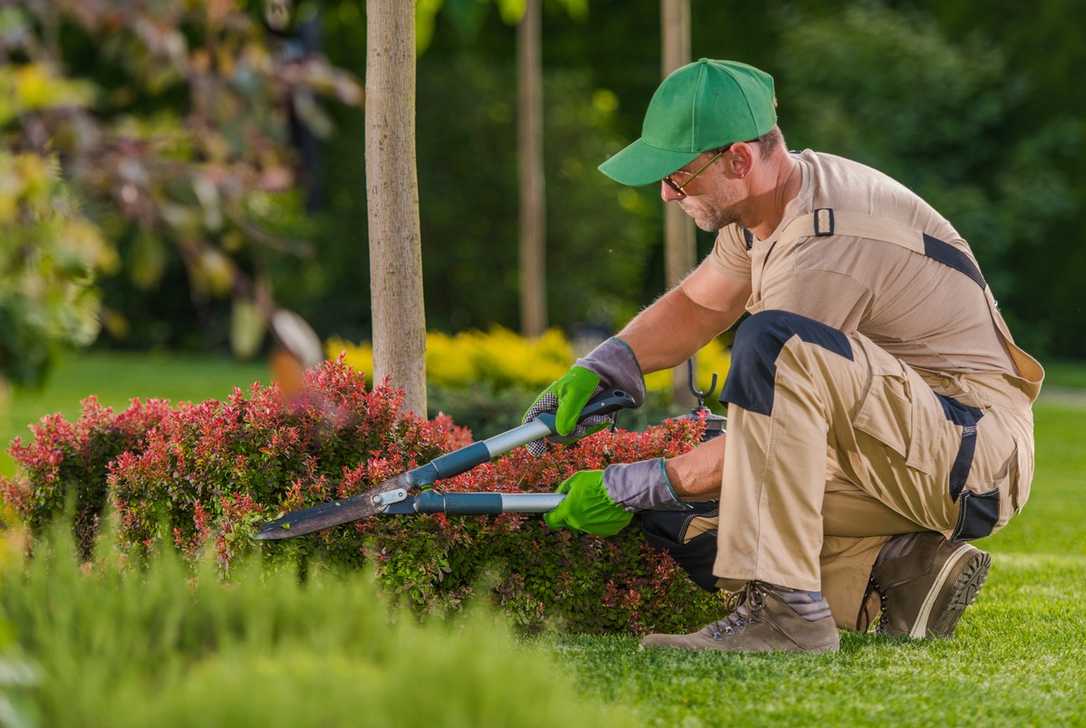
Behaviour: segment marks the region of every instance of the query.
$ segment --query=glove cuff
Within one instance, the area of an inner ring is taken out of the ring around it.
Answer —
[[[626,342],[614,335],[603,342],[584,357],[577,359],[575,365],[583,367],[597,374],[608,388],[619,388],[631,395],[637,407],[644,402],[645,390],[643,374],[634,352]]]
[[[608,495],[614,502],[625,510],[633,512],[645,510],[683,511],[692,509],[689,505],[679,500],[667,475],[663,457],[627,464],[614,464],[607,467],[603,474],[603,483]]]

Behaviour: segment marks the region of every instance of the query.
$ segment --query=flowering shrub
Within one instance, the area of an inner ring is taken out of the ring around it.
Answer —
[[[84,558],[89,558],[100,517],[107,500],[106,472],[108,464],[123,452],[140,447],[148,431],[164,420],[170,413],[169,403],[162,400],[133,400],[129,408],[117,415],[110,407],[102,407],[93,395],[82,402],[82,415],[74,422],[69,422],[58,414],[48,415],[31,428],[34,438],[26,444],[18,436],[12,441],[10,452],[21,468],[21,475],[13,479],[0,479],[0,499],[7,501],[20,515],[33,532],[38,533],[63,510],[68,499],[74,499],[74,532],[79,550]]]
[[[227,573],[237,557],[255,547],[249,538],[256,525],[281,513],[354,494],[470,441],[470,432],[442,416],[426,422],[401,412],[402,393],[389,387],[366,388],[364,376],[336,360],[307,375],[306,395],[287,402],[275,388],[254,384],[247,396],[237,389],[229,399],[163,409],[161,404],[138,405],[116,417],[90,399],[76,424],[52,415],[36,428],[34,443],[17,446],[17,455],[29,476],[5,484],[3,494],[31,524],[42,524],[60,508],[62,483],[96,495],[99,509],[107,489],[118,515],[120,546],[136,554],[146,553],[164,539],[192,559],[206,543],[214,547],[221,568]],[[456,609],[483,583],[524,628],[555,620],[579,631],[682,629],[707,619],[718,602],[697,589],[668,557],[651,550],[634,527],[610,540],[547,530],[540,517],[507,514],[492,518],[431,516],[378,517],[299,539],[261,544],[267,564],[299,563],[306,569],[355,569],[368,561],[391,592],[421,612]],[[683,452],[699,440],[700,421],[670,421],[641,433],[603,432],[537,460],[521,450],[437,485],[448,490],[548,491],[576,470]],[[90,447],[99,433],[126,432],[128,447],[111,440],[118,453],[105,465],[106,446]],[[96,520],[76,513],[84,525],[79,535],[89,545]]]
[[[604,632],[687,628],[707,620],[720,605],[714,598],[699,591],[671,559],[649,548],[635,527],[607,540],[548,529],[538,516],[507,514],[491,518],[421,516],[410,519],[377,518],[355,524],[352,529],[363,536],[363,555],[377,564],[384,583],[423,609],[454,608],[470,595],[479,578],[496,566],[494,596],[521,626],[533,627],[551,618],[579,631]],[[534,458],[522,449],[437,485],[447,491],[547,492],[577,470],[602,468],[611,463],[680,454],[697,442],[703,426],[699,421],[672,420],[643,432],[600,432],[570,447],[557,447],[545,458]],[[323,537],[328,549],[345,549],[334,560],[351,557],[352,534],[332,532]]]
[[[427,376],[431,383],[448,388],[471,388],[486,384],[497,390],[513,387],[540,389],[560,377],[576,359],[573,348],[561,332],[553,328],[539,338],[523,337],[501,327],[494,327],[490,332],[468,331],[451,336],[438,332],[428,332],[426,355]],[[706,387],[713,371],[723,379],[730,365],[730,356],[722,344],[714,338],[697,353],[697,378],[702,387]],[[343,353],[348,364],[357,370],[373,374],[372,347],[367,343],[357,345],[334,338],[327,343],[327,354],[333,358]],[[671,371],[663,370],[646,376],[646,387],[651,392],[669,394],[671,390]]]

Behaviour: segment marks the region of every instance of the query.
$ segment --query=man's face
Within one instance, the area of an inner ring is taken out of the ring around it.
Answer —
[[[713,161],[714,153],[704,153],[671,175],[672,179],[682,187],[681,194],[662,181],[660,186],[662,199],[666,202],[676,202],[701,230],[715,232],[730,224],[739,221],[739,205],[746,199],[747,193],[743,178],[727,173],[734,153],[730,151]],[[692,179],[699,170],[705,170]]]

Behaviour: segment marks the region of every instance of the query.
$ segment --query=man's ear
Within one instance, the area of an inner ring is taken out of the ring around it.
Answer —
[[[730,177],[741,179],[746,177],[752,169],[756,152],[752,145],[743,142],[739,142],[732,145],[731,149],[726,154],[724,159],[729,178]]]

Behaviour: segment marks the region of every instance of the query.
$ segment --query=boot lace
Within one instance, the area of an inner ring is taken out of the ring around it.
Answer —
[[[734,610],[722,619],[707,626],[708,633],[716,641],[743,631],[748,625],[761,620],[763,610],[765,606],[765,590],[759,582],[749,582],[740,593]]]
[[[862,633],[866,633],[870,626],[867,610],[867,603],[872,591],[879,595],[880,607],[876,629],[879,633],[888,626],[887,599],[883,589],[874,576],[871,576],[862,598],[856,620],[857,630]]]

